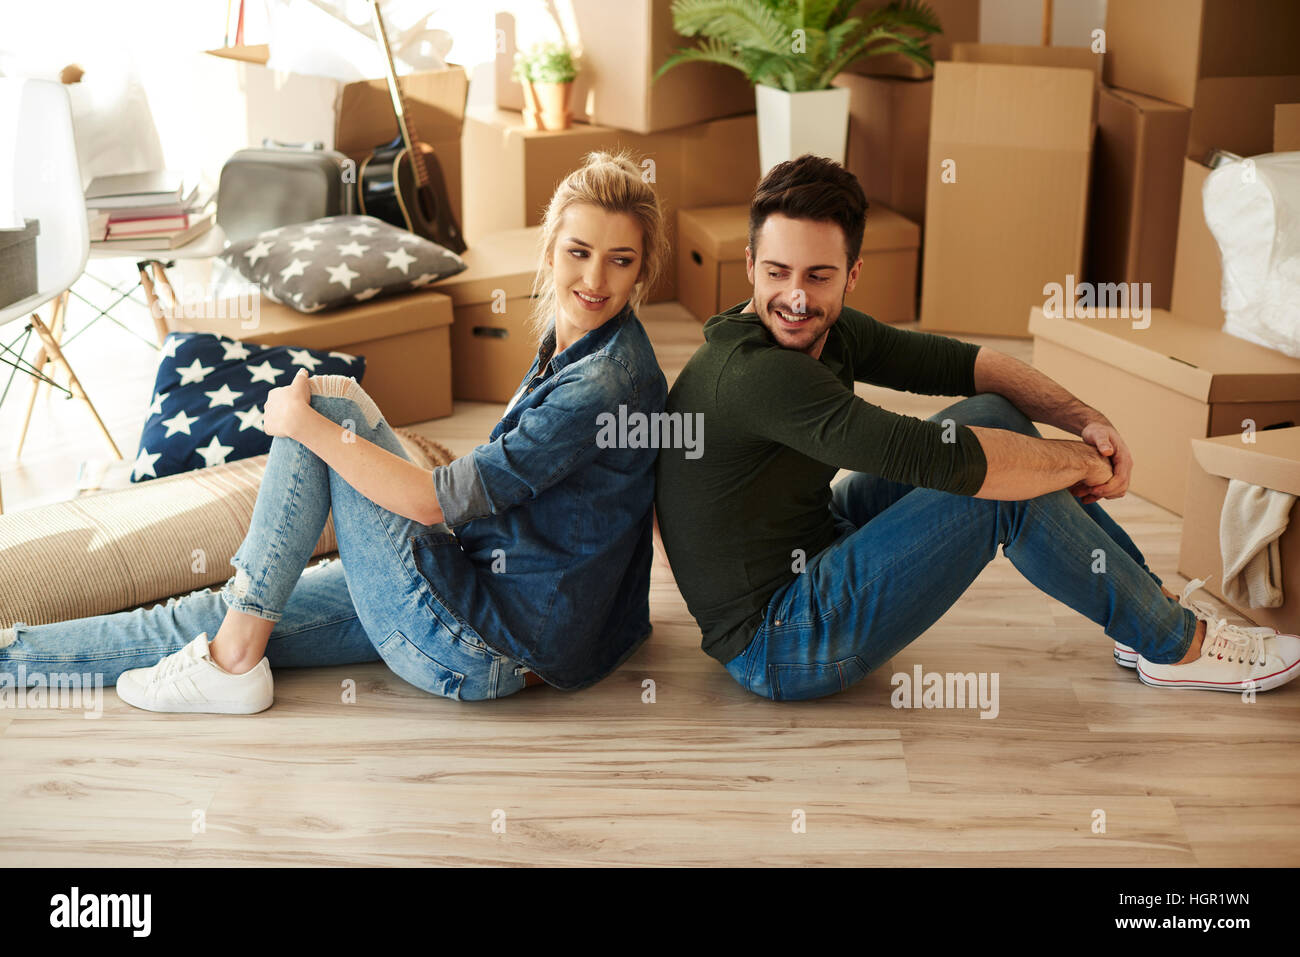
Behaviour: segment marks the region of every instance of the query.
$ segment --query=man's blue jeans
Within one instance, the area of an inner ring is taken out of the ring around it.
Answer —
[[[213,639],[230,607],[275,622],[265,654],[272,668],[337,665],[383,660],[396,675],[429,693],[457,699],[484,699],[505,696],[525,688],[527,667],[495,652],[432,598],[430,585],[417,568],[413,550],[427,536],[447,533],[446,525],[426,526],[384,509],[358,492],[303,444],[285,437],[274,437],[248,533],[231,561],[237,572],[218,592],[203,589],[152,608],[36,626],[16,622],[16,642],[0,650],[0,674],[17,675],[20,664],[29,684],[36,673],[99,673],[105,685],[114,684],[122,671],[152,665],[204,632]],[[340,426],[340,441],[348,440],[343,428],[409,460],[400,440],[356,381],[339,375],[310,378],[312,408]],[[340,559],[304,571],[332,509]]]
[[[1084,506],[1066,489],[1023,501],[989,501],[897,483],[855,472],[834,485],[831,509],[842,533],[836,542],[808,560],[805,570],[773,595],[754,638],[742,653],[726,664],[727,671],[751,692],[777,700],[809,699],[842,691],[888,661],[932,626],[971,584],[1002,546],[1005,556],[1033,585],[1104,627],[1105,634],[1158,663],[1177,662],[1187,653],[1198,623],[1193,613],[1162,594],[1160,583],[1129,536],[1095,503]],[[934,421],[1000,428],[1037,436],[1037,428],[1001,394],[984,393],[960,401],[930,418]]]

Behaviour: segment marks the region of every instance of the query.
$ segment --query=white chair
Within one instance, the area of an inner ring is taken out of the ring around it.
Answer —
[[[61,350],[56,339],[68,288],[83,274],[89,253],[88,225],[68,95],[62,84],[40,80],[0,78],[0,210],[12,209],[19,220],[39,219],[40,231],[36,241],[38,278],[36,294],[0,309],[0,328],[17,319],[29,318],[23,348],[34,330],[42,343],[34,363],[27,363],[19,350],[0,342],[0,361],[13,367],[9,382],[18,370],[34,377],[33,388],[17,449],[21,450],[37,389],[42,381],[85,402],[117,459],[123,457]],[[66,389],[43,374],[47,361],[63,371],[70,383]],[[35,310],[54,300],[52,323],[55,333],[40,319]]]

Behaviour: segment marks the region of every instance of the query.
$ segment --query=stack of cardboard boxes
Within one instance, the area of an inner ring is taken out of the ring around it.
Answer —
[[[952,1],[934,4],[945,32],[931,42],[936,64],[932,75],[896,55],[870,59],[834,80],[851,91],[847,166],[860,180],[874,208],[889,206],[919,225],[923,257],[918,271],[921,326],[927,330],[1025,336],[1027,306],[1041,300],[1044,283],[1081,271],[1100,56],[1082,48],[1021,47],[978,43],[980,3]]]
[[[1284,0],[1151,0],[1108,4],[1104,77],[1094,164],[1085,284],[1094,312],[1087,316],[1067,302],[1065,317],[1048,302],[1029,311],[1036,366],[1111,419],[1132,448],[1137,462],[1131,490],[1184,517],[1179,571],[1190,578],[1211,576],[1207,588],[1223,599],[1219,531],[1229,478],[1295,494],[1300,481],[1300,361],[1224,333],[1219,249],[1205,222],[1201,190],[1210,171],[1204,160],[1215,149],[1247,157],[1297,146],[1289,140],[1293,103],[1300,100],[1300,4]],[[1300,630],[1300,559],[1283,564],[1288,600],[1280,610],[1236,606],[1245,617],[1293,632]],[[1300,529],[1293,528],[1283,539],[1282,552],[1293,556],[1300,547]]]

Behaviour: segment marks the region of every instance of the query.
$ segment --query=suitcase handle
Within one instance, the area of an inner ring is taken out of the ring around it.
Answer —
[[[285,149],[307,151],[320,151],[324,150],[324,144],[320,141],[295,143],[287,143],[276,140],[270,137],[264,137],[262,143],[262,147],[268,149]]]

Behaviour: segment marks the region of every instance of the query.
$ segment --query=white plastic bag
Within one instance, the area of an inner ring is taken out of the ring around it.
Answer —
[[[1220,167],[1208,175],[1202,192],[1206,221],[1219,246],[1223,271],[1222,304],[1225,315],[1225,332],[1300,359],[1300,151],[1260,155]]]

